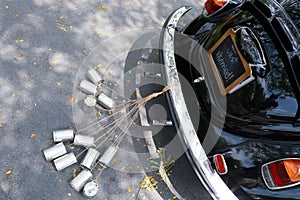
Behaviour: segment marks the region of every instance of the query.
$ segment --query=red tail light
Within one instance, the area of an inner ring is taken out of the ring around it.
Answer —
[[[228,0],[207,0],[205,4],[205,7],[208,13],[208,14],[212,14],[218,10],[226,4]]]
[[[228,171],[226,163],[223,155],[219,154],[217,154],[213,156],[214,165],[215,165],[217,172],[221,175],[223,175],[227,173]]]
[[[291,158],[287,159],[283,159],[271,162],[263,165],[262,168],[262,176],[268,188],[273,190],[286,188],[289,187],[295,186],[300,184],[300,159],[296,158]]]

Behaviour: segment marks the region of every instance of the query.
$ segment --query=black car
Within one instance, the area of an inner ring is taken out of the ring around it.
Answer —
[[[164,26],[161,36],[161,56],[165,73],[166,85],[181,84],[181,89],[173,88],[168,95],[168,99],[174,120],[183,144],[187,149],[186,154],[196,174],[211,195],[213,199],[293,199],[300,199],[300,80],[300,0],[285,0],[278,2],[274,0],[207,0],[202,14],[183,27],[179,26],[182,16],[192,8],[188,7],[180,8],[170,15]],[[192,87],[196,97],[195,100],[182,84],[187,81]],[[193,119],[194,112],[200,112],[200,119]]]

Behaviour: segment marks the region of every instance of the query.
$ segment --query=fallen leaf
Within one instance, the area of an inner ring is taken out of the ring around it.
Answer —
[[[12,174],[12,169],[10,169],[6,171],[6,175],[9,176],[13,175]]]
[[[71,102],[71,104],[74,100],[72,96],[69,97],[69,102]]]
[[[57,86],[61,86],[61,83],[59,82],[57,82]]]
[[[127,187],[127,188],[127,189],[130,194],[131,190],[130,186]]]
[[[24,41],[24,39],[20,39],[15,41],[17,42],[15,43],[23,43]]]
[[[98,9],[104,10],[105,8],[105,6],[103,5],[97,6]]]
[[[24,56],[23,52],[22,54],[21,52],[18,57],[21,58]]]
[[[109,141],[113,141],[113,138],[109,137],[111,138],[108,138]]]
[[[77,172],[76,168],[73,169],[72,177],[75,178],[76,176],[76,172]]]
[[[37,136],[37,134],[33,133],[30,135],[30,138],[33,138]]]
[[[0,123],[0,127],[3,127],[4,126],[3,123]]]
[[[27,79],[30,79],[31,77],[31,75],[29,74],[27,74]]]
[[[116,178],[112,177],[110,178],[109,179],[109,183],[111,183],[115,181],[115,179]]]
[[[70,197],[73,195],[69,192],[68,195]]]

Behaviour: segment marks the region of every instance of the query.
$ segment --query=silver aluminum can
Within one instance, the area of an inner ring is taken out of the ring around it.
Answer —
[[[74,138],[74,130],[70,129],[60,129],[62,130],[57,130],[53,131],[53,138],[54,142],[59,142],[72,141]]]
[[[114,103],[113,99],[104,94],[105,93],[100,93],[97,99],[98,103],[102,106],[107,109],[112,109],[114,107]]]
[[[75,153],[69,153],[65,155],[58,158],[54,160],[54,164],[58,172],[59,171],[60,171],[78,162],[77,161],[77,160],[74,154]]]
[[[80,192],[84,186],[88,181],[92,179],[92,173],[88,170],[84,170],[80,172],[70,183],[71,186],[75,191]]]
[[[97,91],[97,86],[90,82],[86,80],[82,80],[79,85],[80,90],[88,95],[96,95]]]
[[[61,143],[63,142],[59,143],[51,147],[44,150],[44,155],[47,161],[52,161],[52,160],[61,156],[67,153],[67,151],[63,143]]]
[[[116,153],[118,149],[119,148],[114,145],[111,145],[104,153],[100,158],[99,161],[100,165],[105,166],[109,166],[109,164],[113,158]]]
[[[171,120],[153,120],[152,123],[152,125],[157,126],[173,126],[173,124]]]
[[[96,196],[96,195],[98,192],[99,191],[98,184],[95,180],[90,180],[92,181],[87,182],[84,187],[83,190],[83,195],[88,198],[92,198],[92,197]]]
[[[87,95],[83,102],[83,111],[87,113],[92,113],[94,111],[96,104],[97,100],[96,100],[95,96],[92,95],[88,95],[88,97]]]
[[[94,143],[94,137],[81,135],[75,135],[74,141],[73,144],[77,146],[89,147],[93,145]]]
[[[93,148],[89,148],[84,158],[81,163],[81,167],[86,168],[90,170],[91,170],[92,166],[93,167],[97,160],[100,154],[97,150]]]
[[[102,81],[102,80],[99,74],[96,70],[92,69],[89,69],[86,75],[90,81],[97,85]]]

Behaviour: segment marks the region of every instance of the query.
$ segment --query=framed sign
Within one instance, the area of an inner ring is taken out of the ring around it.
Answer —
[[[240,84],[247,79],[252,76],[252,71],[250,66],[243,57],[239,51],[236,44],[235,39],[235,31],[231,28],[226,31],[225,33],[217,42],[208,52],[208,56],[213,69],[214,74],[216,78],[218,85],[222,95],[228,94],[232,90]]]

